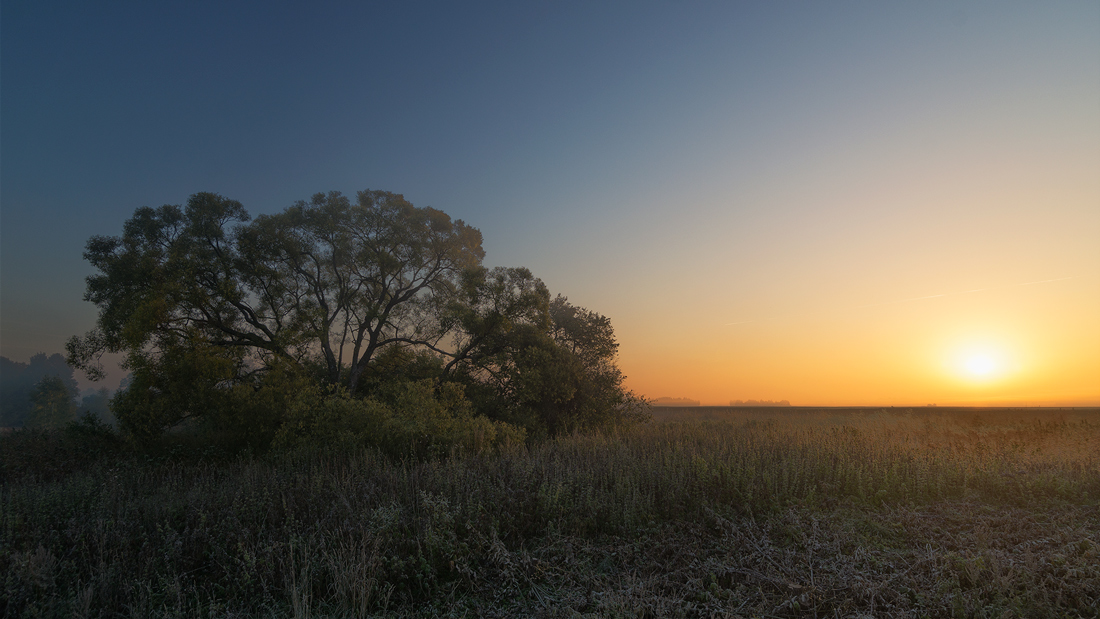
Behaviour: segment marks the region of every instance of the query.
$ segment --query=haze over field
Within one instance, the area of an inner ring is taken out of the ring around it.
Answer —
[[[0,355],[25,363],[35,352],[60,353],[67,338],[93,327],[96,307],[81,300],[91,267],[80,256],[90,235],[117,235],[136,207],[184,203],[192,192],[211,191],[241,201],[251,214],[275,213],[320,191],[376,189],[401,193],[417,206],[432,206],[483,231],[487,266],[526,266],[554,292],[612,319],[629,388],[650,397],[686,398],[710,405],[752,400],[811,405],[1100,405],[1100,6],[1096,2],[882,3],[586,3],[546,5],[407,3],[348,8],[336,4],[266,5],[28,2],[5,1],[0,16]]]

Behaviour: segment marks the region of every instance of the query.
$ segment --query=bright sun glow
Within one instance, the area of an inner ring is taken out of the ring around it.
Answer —
[[[1001,382],[1016,373],[1018,364],[1014,361],[1016,357],[1004,343],[984,338],[979,340],[975,338],[968,343],[957,345],[950,354],[949,371],[955,377],[973,385],[988,385]]]
[[[996,364],[991,357],[984,355],[976,355],[969,358],[966,362],[966,368],[969,373],[975,376],[983,377],[992,374],[996,369]]]

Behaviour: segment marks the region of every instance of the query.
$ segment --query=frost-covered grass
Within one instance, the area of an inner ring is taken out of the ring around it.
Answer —
[[[1100,604],[1100,411],[818,411],[780,410],[656,411],[654,422],[621,433],[568,437],[491,456],[455,456],[430,462],[393,461],[373,452],[284,452],[256,458],[148,457],[127,451],[103,437],[18,433],[0,439],[0,615],[16,617],[272,616],[276,617],[419,616],[854,616],[1098,616]]]

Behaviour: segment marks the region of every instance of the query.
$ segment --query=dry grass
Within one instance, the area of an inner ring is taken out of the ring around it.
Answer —
[[[13,435],[1,439],[0,552],[0,615],[16,617],[233,616],[339,617],[356,616],[728,616],[1069,617],[1100,616],[1100,411],[1093,411],[657,411],[655,423],[616,435],[575,436],[490,458],[456,456],[432,462],[392,462],[373,452],[330,454],[302,452],[233,460],[148,459],[107,450],[80,451],[56,435]]]

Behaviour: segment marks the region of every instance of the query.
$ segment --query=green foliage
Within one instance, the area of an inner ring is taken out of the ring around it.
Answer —
[[[610,319],[592,311],[570,304],[567,298],[559,294],[549,305],[549,312],[551,320],[551,335],[557,343],[580,359],[587,366],[598,366],[614,358],[618,348]]]
[[[43,481],[64,477],[91,465],[98,466],[116,464],[126,451],[126,444],[113,429],[92,416],[86,415],[77,420],[69,422],[63,429],[40,429],[26,428],[0,438],[0,484],[8,484],[15,480],[28,478]]]
[[[461,386],[454,383],[444,383],[435,391],[431,379],[412,382],[405,381],[388,384],[380,390],[381,400],[353,398],[341,389],[326,394],[316,387],[303,389],[293,400],[282,425],[276,434],[274,444],[279,449],[307,447],[343,451],[372,447],[395,457],[435,458],[455,453],[486,454],[523,444],[524,430],[473,413],[472,406],[463,395]]]
[[[100,388],[94,392],[83,397],[78,408],[81,416],[89,415],[101,422],[111,425],[115,423],[115,418],[110,409],[110,401],[111,395],[110,391],[105,388]]]
[[[85,414],[78,419],[67,424],[64,431],[64,439],[77,454],[76,459],[86,459],[92,461],[115,457],[121,452],[125,444],[113,428],[92,414]]]
[[[486,354],[476,357],[476,362],[468,371],[475,374],[482,369],[481,377],[496,389],[479,401],[493,416],[523,425],[535,437],[632,425],[647,420],[646,402],[623,388],[624,377],[614,362],[617,346],[610,320],[603,316],[572,305],[560,295],[547,305],[545,322],[514,325],[498,336],[497,341]]]
[[[458,447],[480,451],[516,437],[508,422],[518,423],[538,437],[641,421],[644,402],[625,391],[614,357],[617,346],[609,319],[557,298],[552,303],[546,286],[526,268],[483,268],[480,232],[436,209],[415,207],[398,194],[364,190],[352,201],[338,193],[318,194],[279,213],[251,218],[240,203],[211,193],[193,194],[185,206],[139,207],[118,237],[95,236],[87,242],[85,257],[98,271],[88,279],[86,298],[100,308],[96,330],[67,342],[69,361],[93,378],[102,377],[100,358],[104,352],[122,352],[134,381],[111,402],[123,433],[151,446],[168,430],[201,430],[221,445],[263,450],[289,418],[294,419],[281,444],[301,434],[361,443],[368,426],[380,433],[368,443],[393,442],[396,451],[436,455]],[[390,411],[385,423],[373,425],[376,403],[354,404],[338,393],[375,399]],[[462,384],[471,397],[453,398],[453,383]]]
[[[442,380],[444,373],[444,362],[441,356],[429,350],[411,347],[391,346],[378,353],[372,363],[365,368],[359,380],[356,394],[365,396],[379,392],[385,385],[403,381]]]
[[[355,204],[337,192],[315,195],[310,202],[299,202],[280,214],[258,217],[252,226],[240,230],[237,237],[242,263],[250,266],[245,279],[286,323],[294,326],[309,345],[318,350],[330,383],[342,383],[354,394],[360,377],[376,354],[391,346],[434,346],[447,334],[439,328],[438,310],[447,303],[464,271],[479,269],[483,256],[481,232],[430,207],[415,207],[398,194],[367,190],[358,193]]]
[[[354,393],[357,379],[376,353],[390,345],[432,345],[444,335],[432,326],[431,308],[441,305],[464,270],[478,268],[483,254],[479,232],[435,209],[414,207],[398,194],[364,190],[354,205],[338,192],[317,195],[278,214],[260,216],[253,223],[240,203],[211,193],[195,193],[185,206],[140,207],[125,225],[122,237],[92,237],[84,255],[99,272],[89,278],[86,298],[101,308],[97,329],[82,338],[72,338],[67,349],[76,366],[98,374],[98,358],[104,351],[144,354],[181,345],[185,341],[235,350],[257,367],[266,367],[277,360],[300,365],[318,362],[330,383],[343,383]]]
[[[54,376],[47,376],[38,383],[31,393],[30,398],[32,407],[24,425],[30,428],[46,429],[59,428],[76,419],[76,407],[73,399],[73,395],[60,377]]]
[[[164,431],[185,421],[203,418],[222,418],[233,415],[234,404],[233,387],[239,375],[241,359],[225,349],[205,345],[200,342],[195,344],[167,344],[155,354],[132,350],[126,365],[132,371],[132,380],[129,386],[114,396],[111,405],[122,430],[143,442],[148,442],[160,436]]]
[[[526,268],[498,268],[490,270],[482,268],[464,271],[457,295],[446,305],[441,324],[443,328],[454,333],[454,352],[444,369],[444,373],[459,372],[473,368],[484,370],[501,364],[501,359],[517,348],[517,343],[528,333],[546,331],[550,325],[548,310],[549,293],[545,285]]]
[[[372,399],[353,398],[341,389],[325,394],[320,387],[314,385],[301,390],[291,401],[282,423],[275,434],[273,446],[278,449],[302,448],[327,449],[341,451],[368,446],[380,439],[382,429],[390,416],[390,411],[382,404]]]
[[[524,430],[500,421],[491,420],[482,415],[476,415],[470,402],[465,398],[462,386],[456,383],[444,383],[434,392],[430,381],[396,383],[383,390],[382,395],[390,405],[394,415],[383,433],[390,443],[419,456],[443,456],[457,451],[472,454],[485,454],[522,445],[525,437]]]

